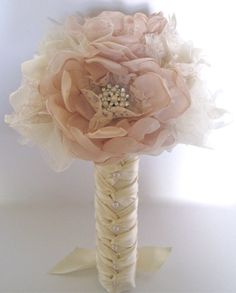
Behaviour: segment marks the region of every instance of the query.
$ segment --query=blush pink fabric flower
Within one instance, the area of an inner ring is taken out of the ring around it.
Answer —
[[[35,120],[35,112],[43,122],[42,114],[55,125],[59,131],[61,143],[66,151],[72,156],[102,164],[115,162],[133,154],[158,154],[164,150],[172,147],[175,143],[175,132],[172,126],[173,121],[184,113],[190,105],[190,94],[184,78],[175,66],[163,66],[163,60],[150,56],[147,44],[147,37],[160,37],[165,29],[167,22],[162,13],[154,14],[150,16],[140,13],[129,15],[114,11],[105,11],[97,16],[88,18],[82,23],[75,17],[71,17],[66,21],[62,36],[57,40],[50,40],[44,46],[40,56],[23,66],[29,84],[33,80],[40,97],[41,107],[30,111]],[[124,89],[129,96],[129,105],[125,107],[120,104],[114,109],[115,113],[108,111],[104,111],[103,103],[101,99],[102,88],[109,85]]]

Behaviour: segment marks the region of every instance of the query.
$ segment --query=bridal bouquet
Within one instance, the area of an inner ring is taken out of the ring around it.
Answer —
[[[116,11],[105,11],[94,17],[68,17],[63,25],[58,25],[42,42],[37,53],[32,60],[22,63],[23,78],[21,87],[9,97],[14,113],[5,117],[6,122],[24,137],[24,143],[34,143],[39,145],[55,170],[61,171],[70,165],[71,161],[78,158],[94,162],[96,190],[95,203],[97,240],[96,250],[76,249],[53,269],[52,273],[68,273],[75,270],[96,266],[101,284],[109,292],[121,292],[135,286],[135,275],[137,269],[148,271],[158,269],[171,250],[167,248],[137,247],[138,166],[140,154],[158,155],[180,143],[204,146],[206,135],[223,112],[216,108],[214,101],[200,77],[200,71],[204,63],[200,50],[193,47],[192,43],[184,41],[177,33],[175,17],[166,19],[161,12],[148,15],[141,13],[129,15]]]

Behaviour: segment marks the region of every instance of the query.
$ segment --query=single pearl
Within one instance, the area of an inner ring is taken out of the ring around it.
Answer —
[[[113,251],[117,252],[118,250],[118,246],[115,244],[113,244],[111,248],[112,248]]]
[[[112,173],[112,175],[113,179],[114,177],[117,178],[121,176],[122,175],[118,172],[116,172]]]
[[[112,206],[114,209],[118,209],[120,207],[120,203],[118,201],[114,201],[112,202]]]
[[[118,271],[118,267],[114,262],[112,266],[115,271]]]
[[[120,231],[120,227],[116,225],[114,225],[113,227],[112,225],[112,230],[114,233],[118,233]]]
[[[104,100],[103,105],[105,108],[109,106],[107,105],[109,105],[107,101],[105,101]]]

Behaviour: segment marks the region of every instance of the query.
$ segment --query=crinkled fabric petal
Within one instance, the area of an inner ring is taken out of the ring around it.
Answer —
[[[69,112],[64,109],[62,103],[61,105],[61,101],[58,96],[50,96],[46,103],[47,109],[48,111],[54,119],[56,123],[57,123],[59,127],[68,138],[73,140],[73,137],[68,130],[66,126],[68,122],[68,120],[73,114]]]
[[[70,127],[70,131],[73,135],[78,145],[79,146],[80,146],[88,152],[90,153],[93,158],[93,160],[99,160],[103,161],[109,157],[108,154],[104,153],[101,149],[88,138],[86,134],[85,136],[80,129],[74,127]],[[91,161],[91,158],[90,159]]]
[[[159,65],[156,60],[155,60],[152,58],[138,58],[140,59],[129,60],[131,61],[122,62],[122,66],[123,65],[128,68],[130,72],[137,72],[140,74],[138,75],[150,72],[154,72],[160,74],[161,72],[160,66]]]
[[[179,116],[187,110],[191,103],[191,98],[188,90],[183,78],[174,71],[171,72],[172,80],[173,85],[169,87],[171,93],[172,101],[169,106],[165,109],[159,114],[157,115],[158,119],[164,122],[177,117]]]
[[[70,140],[66,140],[65,144],[66,146],[66,147],[75,158],[79,158],[83,160],[90,160],[98,163],[102,163],[108,159],[110,157],[107,155],[99,155],[98,157],[98,153],[93,152],[87,149],[86,149],[76,142]]]
[[[37,80],[41,78],[41,77],[44,73],[47,66],[47,64],[48,60],[47,60],[46,56],[35,56],[33,59],[23,62],[21,66],[22,73],[26,76],[31,79]]]
[[[95,58],[90,58],[85,61],[89,64],[92,63],[97,63],[103,65],[106,69],[115,74],[122,75],[124,75],[128,73],[127,69],[121,65],[111,60],[101,57],[93,57]]]
[[[151,117],[144,117],[146,118],[142,118],[134,123],[130,128],[128,131],[128,135],[131,137],[135,138],[137,141],[141,141],[144,137],[145,135],[153,132],[157,130],[160,126],[160,124],[157,119],[155,119]]]
[[[67,124],[68,129],[70,129],[70,127],[78,128],[82,133],[86,133],[88,130],[89,121],[82,116],[78,113],[75,113],[68,119]]]
[[[113,26],[111,22],[107,19],[105,19],[101,17],[93,17],[95,18],[86,19],[85,24],[84,22],[83,29],[84,33],[89,41],[92,42],[100,42],[108,39],[112,36],[113,30]]]
[[[66,71],[64,71],[62,75],[62,82],[61,86],[62,96],[66,107],[68,111],[73,112],[74,112],[73,105],[72,107],[69,101],[70,94],[72,83],[70,76],[70,74]]]
[[[86,119],[89,120],[93,117],[95,113],[94,110],[89,103],[83,94],[79,94],[76,98],[77,99],[75,107],[76,111],[80,114]]]
[[[89,86],[89,81],[86,70],[84,61],[80,60],[80,61],[72,59],[70,59],[65,62],[61,70],[61,71],[66,70],[70,75],[72,82],[73,87],[77,88],[77,90],[80,90],[82,88],[88,88]],[[61,76],[59,75],[58,75],[59,77]]]
[[[116,123],[116,127],[120,127],[126,130],[127,131],[128,131],[131,125],[131,124],[127,118],[125,118],[120,120]]]
[[[109,112],[105,115],[102,114],[102,112],[98,112],[90,119],[89,124],[89,130],[90,132],[94,132],[100,128],[101,128],[109,124],[112,120],[113,116],[111,112]]]
[[[101,79],[107,75],[108,71],[105,67],[100,64],[96,63],[89,63],[91,64],[85,63],[85,68],[89,75],[92,80],[96,83]]]
[[[152,110],[152,112],[160,111],[161,109],[166,107],[169,105],[170,101],[171,100],[169,91],[165,84],[165,83],[161,77],[155,73],[150,72],[137,77],[131,86],[131,91],[135,97],[135,101],[140,104],[140,106],[143,110],[143,112],[148,110]]]
[[[124,14],[118,11],[105,11],[100,14],[99,13],[99,17],[109,20],[112,23],[113,27],[113,34],[116,35],[122,34],[124,27]]]
[[[169,142],[169,138],[171,135],[171,137],[173,136],[172,132],[168,129],[163,129],[165,130],[157,131],[155,132],[157,133],[153,133],[154,135],[153,137],[154,139],[151,146],[150,145],[141,152],[144,154],[158,155],[162,152],[167,149],[166,145],[165,145],[168,140]],[[170,147],[172,146],[171,144]]]
[[[93,46],[99,50],[99,55],[106,58],[111,59],[115,61],[123,61],[133,59],[138,57],[126,46],[113,42],[107,41],[108,42],[97,43]]]
[[[155,33],[160,34],[163,30],[167,23],[166,17],[165,19],[163,15],[160,11],[160,13],[155,13],[150,16],[147,24],[148,28],[148,32],[153,33]]]
[[[104,143],[103,150],[106,152],[114,154],[117,154],[134,153],[142,150],[144,146],[143,144],[139,143],[134,139],[131,137],[125,137],[119,138],[121,137],[115,137],[117,138],[113,138]]]
[[[48,72],[51,74],[55,74],[59,72],[66,62],[73,60],[80,62],[81,62],[81,56],[75,52],[73,51],[67,50],[65,50],[61,52],[58,52],[50,62],[49,61],[48,68]],[[68,68],[64,68],[68,70],[70,69]],[[72,66],[74,66],[73,64]]]
[[[88,133],[88,137],[90,138],[97,139],[104,139],[116,137],[122,137],[126,135],[127,133],[128,132],[124,129],[120,127],[109,126],[101,128],[94,132],[90,133]]]
[[[141,13],[135,13],[134,17],[134,35],[140,37],[142,37],[147,31],[147,24],[148,18],[145,14]]]
[[[99,97],[91,90],[83,89],[81,89],[81,91],[86,99],[87,99],[88,102],[94,110],[94,111],[98,112],[101,108],[102,107],[101,105],[101,101]]]

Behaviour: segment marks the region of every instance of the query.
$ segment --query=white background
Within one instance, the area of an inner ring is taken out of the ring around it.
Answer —
[[[38,43],[50,25],[50,18],[61,22],[66,16],[77,12],[90,13],[107,9],[118,9],[128,12],[143,11],[147,13],[162,10],[166,15],[176,13],[179,33],[187,39],[192,39],[197,47],[203,47],[213,67],[209,84],[213,90],[221,87],[225,93],[219,104],[231,111],[235,115],[235,31],[236,23],[234,15],[233,1],[183,1],[133,1],[25,0],[0,0],[0,35],[1,39],[0,52],[0,157],[0,293],[12,292],[62,292],[66,293],[73,292],[87,293],[104,292],[98,283],[96,272],[85,272],[69,277],[58,277],[47,275],[47,271],[59,260],[76,246],[94,246],[94,233],[93,199],[94,193],[92,163],[78,160],[72,167],[63,173],[53,173],[42,159],[37,148],[22,147],[17,143],[18,135],[3,123],[4,114],[12,112],[7,97],[21,84],[20,64],[31,57],[37,50]],[[178,146],[170,153],[165,153],[158,157],[142,157],[140,167],[140,191],[139,240],[141,245],[164,245],[173,246],[173,253],[161,271],[155,274],[137,276],[137,288],[132,292],[189,293],[236,293],[236,287],[236,231],[236,199],[235,176],[236,156],[235,123],[216,131],[210,138],[215,150],[203,149],[190,146]]]

